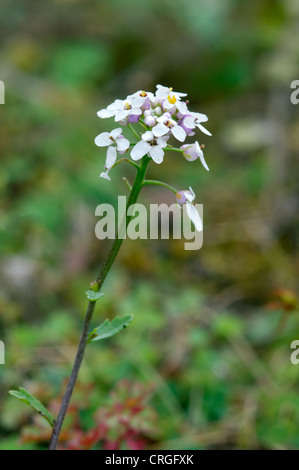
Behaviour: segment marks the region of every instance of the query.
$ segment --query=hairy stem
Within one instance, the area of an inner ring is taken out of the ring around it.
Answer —
[[[58,443],[59,437],[72,395],[83,359],[87,343],[90,326],[92,320],[96,302],[89,302],[88,305],[82,330],[80,340],[71,374],[62,402],[53,431],[49,447],[49,450],[55,450]],[[97,277],[97,281],[100,289],[115,260],[123,240],[118,234],[109,252],[107,257],[100,270]],[[131,205],[136,203],[139,193],[140,193],[145,176],[146,171],[150,158],[146,156],[143,159],[140,167],[138,167],[138,171],[128,199],[126,208],[128,209]],[[130,216],[126,215],[125,222],[125,227],[127,227],[131,218]]]

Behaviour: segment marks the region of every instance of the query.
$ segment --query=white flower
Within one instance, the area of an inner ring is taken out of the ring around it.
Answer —
[[[201,122],[205,122],[209,120],[208,119],[206,115],[204,114],[193,112],[189,112],[190,115],[185,117],[184,120],[184,126],[186,126],[186,128],[193,129],[196,127],[200,129],[201,131],[207,135],[211,136],[212,134],[203,126],[202,126]]]
[[[108,108],[104,108],[97,112],[98,117],[105,119],[105,118],[109,118],[113,116],[115,116],[116,111],[120,109],[123,103],[123,101],[118,99],[111,104],[106,107]]]
[[[183,93],[173,92],[172,88],[165,87],[161,85],[157,85],[156,97],[160,102],[161,100],[164,109],[169,110],[175,106],[177,106],[177,103],[180,101],[181,97],[187,96],[187,94]]]
[[[162,163],[167,140],[172,136],[183,144],[187,136],[194,136],[196,128],[208,135],[212,134],[201,124],[208,120],[207,115],[189,111],[187,102],[181,101],[186,94],[173,91],[173,89],[158,84],[155,94],[146,91],[140,90],[130,95],[124,100],[117,99],[106,107],[97,113],[100,118],[114,117],[119,126],[125,126],[129,124],[139,123],[146,126],[148,130],[140,137],[140,133],[132,129],[138,141],[131,151],[131,158],[136,161],[148,154],[157,164]],[[105,166],[106,171],[110,169],[116,164],[117,153],[122,154],[130,148],[130,142],[123,136],[120,127],[109,133],[105,132],[96,137],[95,144],[101,147],[108,147]],[[180,149],[187,160],[192,161],[199,158],[205,169],[209,170],[203,154],[202,148],[196,141],[195,143],[182,145]],[[109,179],[108,172],[104,172],[102,177]]]
[[[117,151],[121,154],[125,153],[128,149],[130,147],[130,143],[128,139],[124,138],[121,133],[122,133],[122,128],[116,128],[111,133],[105,132],[98,135],[95,139],[95,144],[100,147],[108,147],[106,157],[105,169],[109,169],[113,166],[116,161],[117,157]]]
[[[158,123],[156,126],[154,126],[152,130],[154,135],[157,137],[160,137],[170,133],[178,140],[182,142],[184,142],[184,141],[186,137],[186,133],[184,129],[180,126],[178,124],[174,119],[172,119],[170,113],[166,113],[157,119]]]
[[[136,161],[140,159],[147,154],[158,164],[162,163],[164,156],[164,152],[163,148],[165,148],[167,144],[165,138],[161,137],[156,138],[152,131],[146,131],[142,136],[142,140],[137,143],[131,152],[131,158]]]
[[[132,107],[135,108],[141,108],[145,107],[145,108],[149,109],[151,105],[151,103],[155,101],[155,97],[153,93],[144,91],[145,90],[140,90],[135,93],[127,97],[128,100],[131,100]]]
[[[193,161],[199,158],[202,164],[207,171],[209,171],[209,168],[205,160],[203,152],[198,142],[196,141],[195,143],[191,144],[185,144],[180,147],[183,152],[183,156],[189,161]]]
[[[188,190],[182,190],[177,192],[176,195],[176,201],[180,206],[185,205],[186,209],[187,215],[194,225],[196,230],[200,232],[203,228],[203,225],[202,220],[193,202],[195,198],[196,197],[194,192],[190,186]]]
[[[137,106],[133,104],[133,100],[130,96],[125,100],[116,100],[106,108],[101,110],[96,114],[101,118],[108,118],[114,116],[116,122],[123,121],[127,119],[132,122],[138,122],[139,117],[142,113],[141,106]]]

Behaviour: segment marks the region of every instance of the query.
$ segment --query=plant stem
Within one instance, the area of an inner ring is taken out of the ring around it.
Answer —
[[[122,158],[118,160],[114,164],[110,169],[114,168],[119,164],[123,162],[126,162],[133,166],[139,170],[139,165],[133,161],[126,158]]]
[[[155,185],[164,187],[168,189],[176,194],[177,192],[177,190],[172,186],[168,184],[161,181],[155,180],[144,180],[142,184],[142,186],[149,185]]]
[[[131,124],[128,124],[128,127],[132,132],[137,139],[138,142],[140,139],[140,135],[139,135]]]
[[[96,302],[89,302],[88,305],[82,330],[79,344],[70,378],[67,386],[53,431],[49,447],[49,450],[55,450],[57,446],[61,430],[78,376],[83,359],[87,343],[90,326],[92,320]],[[106,277],[112,266],[120,248],[123,240],[118,234],[109,252],[106,260],[103,264],[96,279],[100,290]],[[129,196],[126,208],[126,213],[127,215],[127,210],[131,205],[136,203],[139,194],[141,190],[148,164],[150,159],[147,155],[143,159],[140,167],[138,167],[138,171]],[[130,216],[126,215],[125,222],[125,227],[127,227],[131,218]]]
[[[166,147],[165,146],[165,150],[169,150],[174,151],[181,153],[185,152],[184,151],[180,149],[173,147],[169,145]]]

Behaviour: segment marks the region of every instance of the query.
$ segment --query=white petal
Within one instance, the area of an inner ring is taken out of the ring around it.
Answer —
[[[138,107],[132,107],[131,111],[130,109],[130,114],[134,115],[138,115],[138,116],[142,114],[142,110]]]
[[[192,202],[194,200],[196,196],[191,186],[189,186],[189,190],[192,195]]]
[[[188,202],[186,204],[186,208],[187,214],[189,218],[193,223],[195,227],[196,230],[200,232],[203,228],[203,226],[201,218],[194,205]]]
[[[207,135],[212,136],[212,134],[203,126],[201,124],[197,123],[196,125],[203,133]]]
[[[119,152],[123,152],[127,150],[130,146],[130,141],[128,139],[124,138],[118,138],[116,142],[117,144],[117,149]]]
[[[143,105],[146,98],[147,97],[143,97],[138,95],[139,96],[135,96],[132,101],[132,105],[133,109],[134,107],[139,108],[143,106],[141,105]]]
[[[172,94],[173,94],[178,98],[179,97],[183,97],[187,96],[187,93],[176,92],[172,92]]]
[[[198,142],[196,142],[195,145],[196,145],[196,149],[198,153],[200,160],[202,164],[207,171],[209,171],[209,168],[205,160],[203,152],[201,148],[200,147]]]
[[[109,181],[111,181],[111,179],[108,174],[108,172],[102,172],[100,175],[100,177]]]
[[[155,97],[153,93],[151,92],[147,92],[147,96],[150,100],[150,101],[154,102],[155,101]]]
[[[122,100],[117,99],[111,104],[107,107],[107,110],[112,111],[116,111],[122,109],[123,109],[124,105],[124,101]]]
[[[194,117],[188,116],[185,118],[184,119],[184,124],[187,128],[191,129],[195,128],[195,121]]]
[[[189,113],[188,107],[187,106],[185,102],[177,101],[176,106],[179,112],[184,115]]]
[[[110,138],[110,134],[108,132],[104,132],[100,134],[95,138],[95,144],[100,147],[103,147],[108,146],[112,144],[112,142]]]
[[[158,145],[162,148],[166,147],[167,145],[167,144],[166,140],[162,137],[158,137],[156,140]]]
[[[200,113],[192,113],[193,116],[197,119],[199,123],[208,121],[208,117],[204,114]]]
[[[117,128],[117,129],[112,130],[110,134],[111,138],[112,136],[114,140],[115,139],[122,133],[122,129],[121,128]]]
[[[163,99],[167,97],[170,91],[168,87],[165,87],[161,85],[157,85],[156,97],[159,99]]]
[[[149,143],[142,140],[138,142],[132,150],[131,152],[131,156],[132,160],[138,160],[148,153],[151,147]]]
[[[97,112],[98,117],[103,118],[103,119],[112,117],[115,114],[114,111],[111,110],[111,111],[107,109],[103,109]]]
[[[171,131],[174,137],[178,140],[182,142],[184,141],[186,137],[186,133],[183,128],[177,125],[171,129]]]
[[[106,169],[110,169],[114,164],[116,162],[117,156],[117,151],[115,147],[114,146],[110,146],[107,150],[105,166]]]
[[[195,199],[195,195],[189,193],[191,192],[188,191],[184,191],[184,195],[186,199],[186,201],[189,201],[187,202],[192,203],[194,200]]]
[[[127,117],[130,113],[130,110],[125,110],[124,109],[117,111],[117,112],[115,116],[115,120],[116,122],[121,121]]]
[[[153,127],[152,131],[155,136],[158,137],[162,136],[168,133],[169,132],[169,128],[163,124],[161,123],[160,123]]]
[[[152,146],[149,152],[149,154],[154,161],[155,163],[160,164],[163,162],[164,154],[164,152],[160,146],[156,145],[157,146]]]

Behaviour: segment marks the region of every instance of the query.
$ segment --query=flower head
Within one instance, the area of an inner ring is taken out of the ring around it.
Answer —
[[[193,136],[198,128],[207,135],[212,135],[202,124],[208,120],[206,115],[188,110],[189,101],[184,101],[186,93],[175,92],[171,87],[158,85],[155,93],[139,90],[123,100],[118,99],[97,113],[100,118],[113,118],[121,126],[125,126],[134,131],[135,143],[130,153],[132,160],[137,161],[147,155],[157,164],[162,163],[166,150],[179,150],[188,161],[200,160],[205,169],[209,169],[205,161],[202,149],[197,142],[193,143],[187,143],[178,148],[168,145],[168,138],[174,139],[182,144],[188,136]],[[116,163],[117,155],[127,152],[131,144],[129,140],[122,135],[121,128],[117,128],[110,133],[104,132],[95,139],[96,145],[103,147],[108,146],[105,166],[105,170],[101,176],[108,179],[108,172]],[[138,124],[138,128],[134,129],[134,124]],[[141,133],[141,125],[144,129]]]

